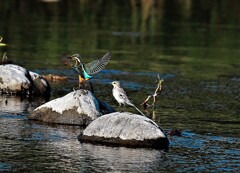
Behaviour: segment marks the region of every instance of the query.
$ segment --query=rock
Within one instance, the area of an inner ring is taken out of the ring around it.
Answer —
[[[51,89],[49,84],[47,80],[40,75],[34,72],[29,71],[29,73],[33,82],[34,85],[33,86],[34,93],[37,95],[45,95],[49,97],[50,95]]]
[[[25,68],[16,65],[8,64],[6,65],[0,65],[0,88],[2,93],[23,94],[30,93],[32,90],[31,81],[29,80],[30,76],[28,72]]]
[[[26,96],[27,95],[42,95],[49,96],[50,94],[50,86],[46,80],[42,78],[41,77],[41,76],[33,72],[30,72],[26,69],[20,66],[12,64],[8,64],[4,65],[0,65],[0,92],[1,94],[20,95]]]
[[[109,105],[105,103],[99,102],[96,98],[90,91],[81,89],[82,90],[77,90],[70,93],[60,98],[55,99],[44,104],[35,109],[28,117],[30,119],[34,120],[38,120],[51,123],[65,124],[86,126],[87,125],[98,117],[100,116],[108,110],[107,113],[114,112],[114,109],[109,106]],[[104,109],[100,107],[104,106]]]
[[[147,147],[161,149],[168,149],[169,143],[168,138],[156,123],[150,119],[146,117],[140,115],[124,112],[122,113],[118,112],[107,114],[98,118],[89,124],[83,132],[79,136],[79,141],[84,142],[110,144],[133,147]]]

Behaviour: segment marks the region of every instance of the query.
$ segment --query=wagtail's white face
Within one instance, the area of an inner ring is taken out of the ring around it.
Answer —
[[[115,87],[120,87],[120,82],[118,81],[113,81],[111,84]]]

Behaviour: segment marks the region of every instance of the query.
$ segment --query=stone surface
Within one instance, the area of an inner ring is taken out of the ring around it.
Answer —
[[[79,140],[83,142],[97,143],[121,145],[125,146],[136,147],[146,147],[162,149],[167,149],[169,144],[167,137],[156,123],[150,119],[146,117],[139,115],[126,112],[118,113],[120,112],[114,112],[116,113],[107,114],[98,118],[88,125],[86,129],[79,135]]]
[[[33,82],[33,92],[37,95],[43,95],[50,96],[51,89],[49,84],[47,80],[40,75],[34,72],[29,71],[29,73]]]
[[[2,93],[10,93],[16,94],[23,93],[30,93],[32,90],[32,84],[31,86],[30,76],[28,72],[25,68],[16,65],[10,64],[6,64],[8,65],[0,65],[0,88]]]
[[[50,87],[47,81],[41,77],[41,76],[36,73],[32,72],[30,72],[26,69],[20,66],[12,64],[7,64],[5,65],[0,65],[0,92],[3,94],[8,94],[13,95],[11,94],[18,95],[44,95],[49,96],[50,94]]]
[[[105,109],[101,108],[103,106],[102,102],[99,102],[91,92],[87,90],[84,90],[80,89],[82,90],[77,90],[70,93],[60,98],[55,99],[44,104],[35,109],[28,117],[29,119],[38,120],[51,123],[65,124],[76,125],[83,125],[83,126],[87,125],[95,119],[100,116],[107,111],[107,113],[114,112],[114,109],[109,106],[108,104],[104,103],[104,108]]]

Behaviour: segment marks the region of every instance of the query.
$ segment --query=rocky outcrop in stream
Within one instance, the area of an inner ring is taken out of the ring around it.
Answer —
[[[74,125],[78,125],[85,126],[100,116],[104,114],[114,112],[114,109],[106,103],[99,101],[90,91],[81,89],[82,90],[77,90],[70,93],[64,96],[50,101],[36,108],[28,117],[30,119],[34,120],[38,120],[51,123],[65,124]]]
[[[79,135],[79,139],[81,142],[98,143],[114,145],[126,146],[133,147],[146,147],[160,149],[168,149],[169,143],[168,138],[156,123],[150,119],[146,117],[139,115],[126,112],[117,112],[105,115],[98,118],[89,124],[83,132]]]
[[[0,65],[0,93],[2,94],[15,95],[20,95],[24,96],[31,95],[38,95],[49,96],[50,94],[50,86],[48,82],[38,74],[33,72],[31,72],[24,68],[20,66],[12,64],[7,64],[5,65]]]

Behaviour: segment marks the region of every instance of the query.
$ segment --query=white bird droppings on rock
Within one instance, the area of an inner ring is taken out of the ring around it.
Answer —
[[[39,110],[43,108],[49,108],[58,113],[61,114],[65,111],[68,110],[72,109],[77,108],[77,113],[81,114],[85,114],[89,116],[93,119],[94,119],[99,116],[100,116],[99,110],[99,106],[97,101],[91,92],[90,92],[86,90],[76,90],[60,98],[55,99],[44,104],[35,109],[35,110]]]
[[[107,113],[114,112],[114,109],[106,103],[99,101],[90,91],[81,89],[72,92],[60,98],[55,99],[44,104],[35,109],[28,117],[30,119],[34,120],[38,120],[51,123],[65,124],[74,125],[80,125],[85,126],[87,125],[101,115]]]

